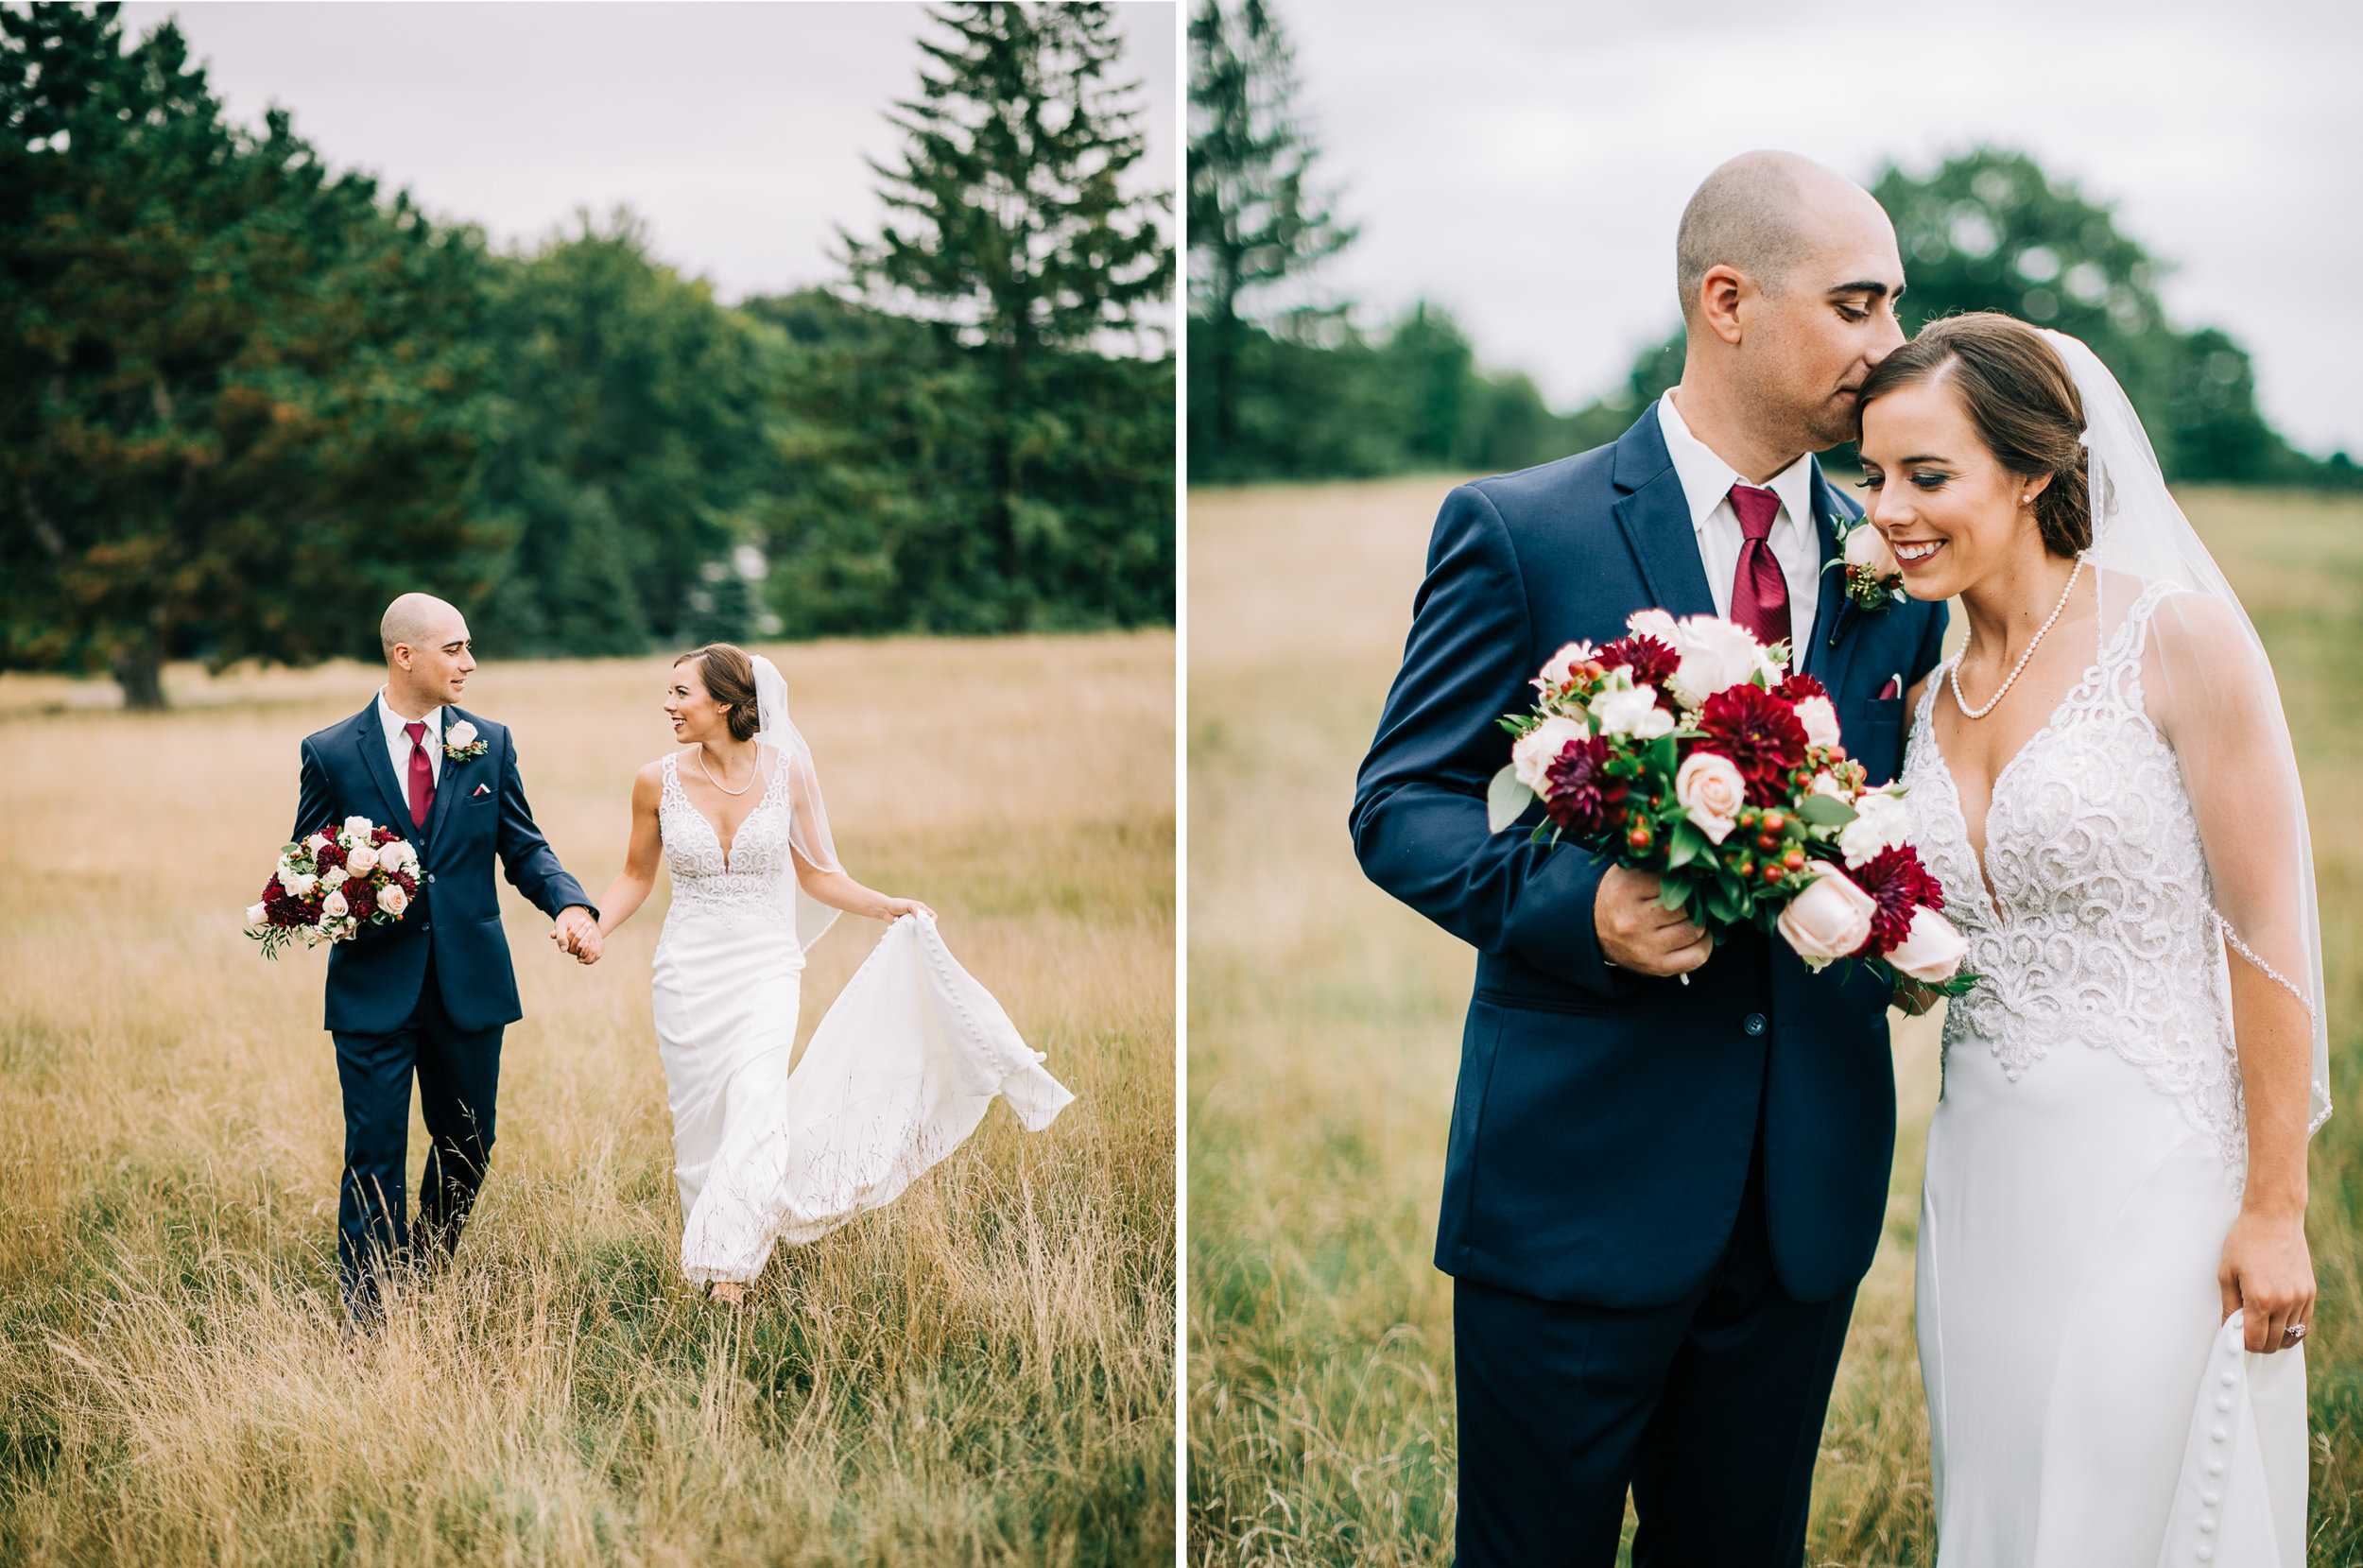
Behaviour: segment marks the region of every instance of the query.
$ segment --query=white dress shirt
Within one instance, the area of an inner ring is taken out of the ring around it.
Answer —
[[[1658,402],[1661,431],[1688,503],[1701,560],[1717,614],[1728,618],[1745,534],[1728,495],[1733,485],[1749,481],[1691,433],[1676,406],[1670,388]],[[1817,613],[1822,564],[1820,540],[1811,510],[1812,463],[1808,453],[1760,488],[1771,490],[1783,503],[1767,539],[1788,590],[1793,668],[1802,669]]]
[[[427,728],[422,737],[436,784],[440,785],[444,758],[441,741],[442,722],[440,706],[431,709],[422,721],[406,720],[389,707],[382,686],[377,700],[378,715],[385,732],[399,797],[405,805],[405,821],[393,824],[399,833],[411,825],[406,821],[412,743],[404,727],[409,722],[423,722]]]

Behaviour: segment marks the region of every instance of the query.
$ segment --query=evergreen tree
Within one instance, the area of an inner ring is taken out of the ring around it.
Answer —
[[[132,707],[161,707],[160,665],[168,655],[202,652],[216,667],[247,656],[291,662],[374,651],[376,608],[401,590],[424,587],[464,601],[483,584],[492,543],[465,508],[482,413],[484,363],[469,343],[480,315],[483,254],[474,233],[433,227],[403,197],[383,205],[371,180],[330,175],[279,111],[258,134],[230,125],[168,21],[127,52],[113,5],[0,9],[0,666],[114,670]]]
[[[1173,254],[1158,225],[1170,193],[1126,195],[1121,185],[1146,148],[1131,96],[1138,84],[1111,85],[1122,45],[1105,4],[1025,5],[969,3],[929,12],[950,37],[920,42],[926,60],[917,98],[901,102],[891,120],[908,138],[899,164],[875,164],[890,216],[874,241],[845,240],[851,277],[873,299],[931,321],[976,360],[987,401],[969,422],[983,454],[981,525],[986,548],[967,592],[1005,627],[1023,627],[1077,564],[1072,554],[1095,555],[1098,520],[1062,508],[1040,462],[1073,422],[1054,405],[1060,393],[1079,391],[1065,359],[1093,354],[1112,335],[1138,328],[1143,308],[1171,294]]]
[[[1230,11],[1217,0],[1202,0],[1189,26],[1191,62],[1187,217],[1190,240],[1193,336],[1207,335],[1203,354],[1193,353],[1205,374],[1204,420],[1192,427],[1193,465],[1209,474],[1222,473],[1239,437],[1239,362],[1250,328],[1240,302],[1251,291],[1302,274],[1352,241],[1356,232],[1337,222],[1305,185],[1316,148],[1291,110],[1297,85],[1290,45],[1264,0],[1243,0]]]
[[[699,642],[689,624],[710,625],[716,572],[753,533],[756,491],[765,478],[767,387],[748,321],[716,304],[704,282],[683,279],[649,257],[645,228],[622,211],[603,229],[581,217],[578,232],[504,267],[489,321],[504,390],[499,431],[474,501],[486,516],[499,520],[509,544],[477,631],[489,652],[624,654],[645,651],[651,637]]]

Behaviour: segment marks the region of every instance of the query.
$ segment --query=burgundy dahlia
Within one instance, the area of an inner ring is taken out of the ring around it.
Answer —
[[[1606,831],[1608,812],[1626,796],[1630,787],[1626,781],[1610,777],[1604,769],[1612,752],[1608,741],[1599,735],[1568,742],[1545,771],[1544,805],[1561,830],[1583,838]]]
[[[1785,677],[1777,689],[1781,697],[1792,704],[1818,697],[1827,699],[1831,696],[1822,683],[1809,674],[1797,673]]]
[[[1609,669],[1629,665],[1634,684],[1650,684],[1658,690],[1660,706],[1674,712],[1674,703],[1666,684],[1679,666],[1681,658],[1674,648],[1656,637],[1632,633],[1602,647],[1596,655],[1597,662]]]
[[[1848,875],[1876,905],[1871,920],[1871,934],[1863,956],[1882,956],[1901,944],[1908,933],[1915,907],[1923,905],[1940,911],[1944,903],[1940,883],[1923,866],[1912,845],[1903,845],[1887,849]]]
[[[1699,723],[1706,747],[1729,758],[1747,781],[1749,800],[1757,806],[1779,805],[1785,797],[1789,774],[1803,763],[1807,743],[1805,732],[1788,701],[1749,682],[1733,685],[1708,698],[1700,710]]]

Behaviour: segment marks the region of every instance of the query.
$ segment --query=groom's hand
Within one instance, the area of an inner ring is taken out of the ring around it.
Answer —
[[[552,932],[552,939],[565,951],[586,965],[597,962],[603,949],[603,941],[596,923],[586,907],[575,905],[562,910]]]
[[[1603,956],[1616,968],[1654,976],[1673,976],[1699,968],[1713,953],[1713,943],[1703,929],[1684,916],[1666,909],[1659,901],[1662,885],[1658,875],[1613,865],[1601,879],[1595,899],[1595,928]]]

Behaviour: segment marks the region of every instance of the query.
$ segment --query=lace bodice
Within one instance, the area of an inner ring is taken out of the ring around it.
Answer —
[[[2245,1131],[2225,956],[2197,820],[2175,752],[2146,714],[2140,676],[2149,618],[2170,588],[2153,584],[2139,595],[2082,679],[1995,781],[1986,828],[1990,895],[1971,847],[1958,789],[1932,733],[1932,702],[1946,667],[1933,674],[1916,712],[1903,771],[1917,846],[1945,892],[1945,912],[1967,938],[1977,985],[1948,1006],[1943,1050],[1984,1045],[2014,1082],[2061,1042],[2113,1050],[2143,1071],[2151,1086],[2178,1099],[2195,1125],[2214,1138],[2234,1181],[2245,1174]]]
[[[672,881],[672,903],[666,924],[684,913],[719,916],[734,923],[752,922],[782,924],[793,938],[793,909],[784,890],[794,874],[790,845],[791,810],[787,791],[768,781],[765,795],[734,833],[727,861],[714,826],[690,803],[679,782],[676,755],[667,755],[663,762],[663,789],[658,811],[660,834]]]

